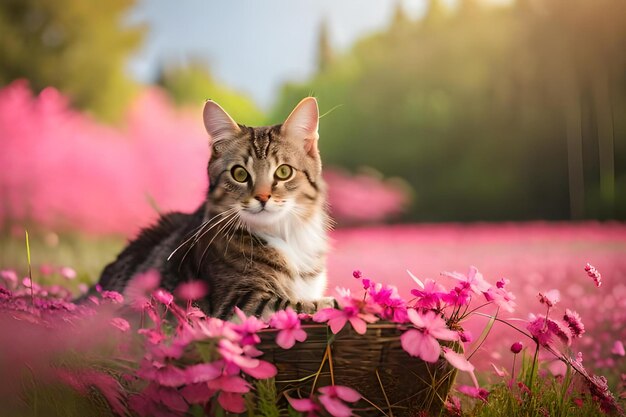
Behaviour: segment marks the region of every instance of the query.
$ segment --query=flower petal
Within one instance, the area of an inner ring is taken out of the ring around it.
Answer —
[[[250,388],[249,384],[245,380],[240,377],[236,376],[225,376],[220,378],[208,381],[208,387],[212,389],[219,390],[236,393],[245,393],[249,392]]]
[[[296,399],[289,397],[287,397],[288,400],[293,409],[300,412],[314,411],[318,409],[317,405],[310,399]]]
[[[199,364],[193,365],[187,367],[185,371],[187,379],[187,383],[195,383],[204,382],[218,378],[222,372],[220,368],[213,363],[203,363]]]
[[[329,325],[333,334],[336,334],[343,329],[347,321],[347,317],[345,316],[339,316],[341,317],[336,317],[331,319],[328,321],[328,325]]]
[[[320,395],[319,400],[330,414],[334,417],[348,417],[352,416],[352,412],[351,408],[338,399],[327,395]]]
[[[197,384],[190,384],[183,387],[180,393],[188,403],[193,404],[200,404],[208,402],[215,392],[215,391],[209,389],[206,383],[199,383]]]
[[[453,366],[461,371],[472,372],[474,371],[474,366],[466,359],[464,355],[460,354],[449,348],[443,346],[443,354],[447,361]]]
[[[407,313],[409,319],[416,327],[420,328],[424,328],[425,324],[423,320],[421,315],[414,309],[409,309],[408,308]]]
[[[357,317],[351,317],[349,320],[352,326],[357,333],[362,335],[366,333],[367,329],[367,325],[366,325],[365,321]]]
[[[335,386],[337,397],[338,397],[343,400],[349,402],[355,402],[361,399],[361,395],[355,390],[349,387],[345,386]]]
[[[279,331],[276,338],[276,343],[283,349],[289,349],[294,346],[296,341],[292,330],[290,329]]]
[[[243,371],[254,378],[259,379],[265,379],[274,377],[277,373],[277,368],[272,364],[266,361],[260,360],[257,367],[251,368],[242,368]]]
[[[241,413],[245,412],[246,408],[244,399],[241,394],[221,391],[218,397],[218,401],[221,406],[227,411],[234,413]]]
[[[404,350],[412,356],[417,357],[421,356],[421,347],[423,343],[424,337],[423,333],[419,331],[414,329],[410,329],[401,335],[401,345]]]

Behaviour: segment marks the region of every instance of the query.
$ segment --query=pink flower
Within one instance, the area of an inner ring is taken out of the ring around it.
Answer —
[[[474,340],[473,335],[469,330],[462,330],[458,332],[459,336],[459,340],[464,343],[470,343]]]
[[[497,306],[509,312],[513,312],[516,306],[514,294],[504,289],[504,285],[500,286],[497,283],[496,287],[491,287],[488,291],[484,293],[486,300],[494,302]]]
[[[301,324],[297,314],[290,306],[285,310],[278,311],[270,318],[270,325],[276,329],[280,330],[277,335],[276,342],[282,349],[289,349],[294,346],[296,341],[303,342],[307,339],[307,333],[301,329]]]
[[[436,362],[440,356],[441,348],[437,339],[451,341],[458,340],[458,333],[453,331],[448,328],[444,320],[433,311],[428,311],[425,313],[419,313],[413,309],[409,309],[407,313],[410,321],[421,330],[410,329],[403,333],[401,337],[401,344],[404,350],[412,356],[419,357],[428,362]]]
[[[462,385],[457,387],[458,391],[470,397],[482,400],[482,401],[487,402],[488,397],[490,392],[482,388],[480,388],[469,386]]]
[[[172,365],[166,365],[157,361],[144,361],[136,374],[141,378],[151,381],[155,381],[160,385],[166,387],[178,387],[187,383],[187,376],[184,370],[181,369]]]
[[[335,385],[333,386],[327,386],[319,388],[319,392],[323,395],[319,395],[319,400],[328,412],[330,414],[335,417],[348,417],[352,416],[352,410],[343,402],[355,402],[361,399],[361,395],[353,389],[348,387]]]
[[[85,294],[89,291],[89,287],[88,285],[84,283],[80,283],[78,286],[79,293],[81,294]]]
[[[202,363],[188,366],[185,370],[186,378],[188,384],[192,384],[204,382],[218,378],[222,373],[221,367],[219,363],[213,362],[215,363]]]
[[[238,344],[231,341],[227,339],[221,339],[218,343],[218,351],[222,357],[226,362],[231,363],[235,365],[240,368],[253,368],[257,366],[259,361],[257,359],[249,357],[245,354],[243,348]]]
[[[317,417],[316,411],[320,411],[319,405],[315,403],[312,399],[304,398],[306,399],[297,399],[287,396],[288,401],[294,410],[301,412],[307,412],[306,417]]]
[[[313,316],[313,320],[317,322],[327,322],[330,327],[333,334],[340,332],[348,321],[358,334],[365,334],[367,330],[367,323],[372,323],[378,320],[376,317],[370,314],[360,314],[356,308],[348,307],[342,310],[330,308],[322,309]]]
[[[141,416],[172,415],[178,415],[175,413],[183,413],[187,411],[189,407],[180,393],[177,389],[172,387],[162,386],[152,383],[144,391],[140,396],[141,400],[138,398],[133,402],[131,402],[131,407],[137,411]],[[138,410],[136,407],[140,407]]]
[[[445,288],[431,279],[426,279],[424,285],[422,289],[412,289],[411,294],[418,298],[415,304],[416,308],[430,309],[435,308],[446,294]]]
[[[175,289],[174,293],[179,299],[183,299],[188,301],[192,301],[202,299],[208,292],[208,288],[207,284],[203,281],[197,280],[192,280],[194,281],[183,282]]]
[[[0,270],[0,278],[2,278],[5,282],[5,283],[11,287],[13,287],[18,284],[17,283],[18,279],[17,273],[13,270]]]
[[[461,417],[462,415],[461,403],[459,398],[455,396],[449,396],[444,406],[447,412],[452,416],[454,416]]]
[[[449,292],[441,297],[442,301],[449,305],[454,306],[461,306],[468,305],[471,299],[471,294],[472,292],[470,287],[467,283],[463,282],[456,286]]]
[[[124,332],[128,331],[130,329],[130,325],[127,320],[124,319],[120,317],[116,317],[116,318],[111,319],[111,324],[115,327]]]
[[[224,410],[234,413],[242,413],[246,411],[245,399],[242,394],[225,391],[221,391],[218,397],[218,401]]]
[[[596,287],[600,287],[602,285],[600,272],[592,265],[588,263],[585,267],[585,270],[590,278],[592,278],[596,286]]]
[[[338,294],[337,301],[341,309],[327,308],[321,310],[314,314],[313,320],[317,322],[327,322],[331,329],[332,333],[336,334],[349,322],[358,334],[365,334],[367,330],[367,323],[373,323],[379,320],[372,312],[380,308],[367,299],[364,301],[356,300],[351,297],[349,290],[338,289]]]
[[[246,393],[250,391],[250,384],[243,379],[239,376],[235,375],[226,375],[224,374],[216,378],[208,381],[207,384],[210,389],[216,390],[220,390],[228,392],[241,394]]]
[[[516,342],[512,344],[510,349],[512,353],[516,354],[520,353],[523,348],[523,344],[520,342]]]
[[[113,302],[111,303],[115,303],[120,304],[124,302],[124,297],[119,292],[115,291],[109,291],[105,290],[100,293],[103,300],[107,300]]]
[[[72,280],[76,278],[77,274],[75,270],[69,267],[61,267],[59,271],[60,275],[64,278],[70,280]]]
[[[173,295],[169,292],[161,288],[158,289],[152,293],[152,296],[159,302],[165,305],[166,306],[170,306],[172,303],[174,299]]]
[[[191,404],[202,404],[208,402],[212,398],[215,393],[215,391],[208,388],[207,383],[197,383],[193,384],[189,384],[184,386],[180,391],[181,394],[186,401]]]
[[[544,293],[540,292],[538,294],[538,298],[541,304],[545,304],[550,308],[556,305],[560,300],[560,293],[557,289],[553,289]]]
[[[403,323],[408,320],[406,310],[407,310],[405,301],[399,295],[396,286],[376,284],[369,287],[369,294],[375,305],[372,305],[369,312],[373,313],[377,313],[385,320],[389,320],[398,323]]]
[[[237,307],[234,308],[235,312],[241,322],[240,324],[233,324],[232,327],[241,337],[240,344],[243,346],[256,344],[260,342],[260,337],[256,333],[260,330],[268,327],[267,323],[253,316],[247,317],[243,311]]]
[[[568,326],[572,333],[573,337],[582,337],[585,331],[585,328],[579,315],[574,311],[568,310],[567,308],[563,318],[565,322]]]
[[[569,346],[571,343],[571,338],[572,334],[569,328],[559,322],[541,315],[537,316],[531,315],[529,325],[528,323],[527,328],[533,337],[537,340],[540,345],[549,346],[553,344],[554,336],[560,339],[564,343]]]
[[[465,358],[465,356],[447,347],[442,347],[443,353],[444,356],[449,363],[456,368],[462,371],[473,373],[474,369],[475,369],[473,365]]]
[[[442,275],[458,280],[465,284],[467,284],[474,293],[479,294],[488,291],[491,286],[484,278],[482,274],[478,270],[475,266],[471,266],[469,270],[467,276],[457,272],[443,272]]]
[[[611,350],[611,353],[615,355],[622,356],[622,357],[626,355],[626,351],[625,350],[624,345],[621,341],[617,340],[618,341],[615,341]]]
[[[146,305],[150,302],[150,295],[158,288],[161,279],[158,271],[152,269],[143,273],[137,274],[131,278],[124,292],[129,303],[132,307],[138,310],[143,310]]]
[[[362,276],[362,274],[360,270],[354,270],[353,273],[353,277],[356,279],[360,279]]]

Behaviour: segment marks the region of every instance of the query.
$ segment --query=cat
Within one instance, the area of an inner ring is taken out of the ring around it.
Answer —
[[[297,311],[311,313],[319,308],[334,304],[331,298],[323,297],[326,286],[327,233],[332,224],[327,211],[326,186],[322,177],[322,165],[318,148],[319,111],[316,99],[308,96],[296,106],[283,124],[265,127],[249,127],[238,124],[215,101],[207,100],[203,112],[204,125],[211,141],[211,154],[208,166],[209,187],[206,199],[195,212],[188,214],[175,212],[163,215],[155,226],[145,229],[103,270],[99,282],[102,289],[123,292],[131,278],[139,273],[155,269],[161,274],[161,287],[171,291],[184,281],[199,279],[208,285],[208,295],[199,304],[208,315],[224,319],[231,317],[236,306],[248,315],[267,317],[271,312],[291,306]]]

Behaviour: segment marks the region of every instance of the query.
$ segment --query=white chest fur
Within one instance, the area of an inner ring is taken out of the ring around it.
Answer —
[[[267,244],[281,254],[294,274],[291,278],[293,295],[296,299],[305,300],[316,300],[323,296],[326,286],[326,274],[324,260],[328,244],[323,215],[317,214],[306,223],[295,217],[280,222],[280,225],[269,232],[258,233],[259,237],[263,238]],[[313,277],[309,276],[311,272],[320,270],[320,266],[324,266],[320,274]],[[308,275],[305,279],[302,275]]]

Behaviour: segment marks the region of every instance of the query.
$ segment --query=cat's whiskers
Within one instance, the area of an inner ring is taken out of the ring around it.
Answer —
[[[236,208],[231,208],[215,216],[204,222],[197,228],[194,230],[197,230],[194,234],[187,239],[171,252],[167,259],[168,262],[176,252],[192,240],[194,241],[185,255],[185,257],[188,252],[204,235],[207,232],[222,221],[223,219],[211,226],[205,231],[203,233],[203,229],[208,226],[212,222],[218,219],[222,216],[226,215],[236,210]]]
[[[209,231],[216,227],[230,216],[229,215],[236,212],[236,208],[232,208],[224,212],[220,213],[212,218],[211,220],[216,219],[222,217],[221,219],[212,225],[206,230],[199,235],[186,251],[179,264],[179,271],[184,261],[191,250]]]
[[[205,256],[214,240],[228,227],[234,222],[238,219],[239,214],[238,209],[229,215],[224,218],[228,219],[225,224],[220,227],[209,242],[202,253],[198,265],[198,269],[197,273],[199,274]],[[220,223],[223,221],[221,219]]]
[[[226,232],[226,247],[224,252],[224,256],[226,256],[228,251],[229,246],[232,239],[240,228],[241,228],[242,223],[240,218],[238,217],[237,219],[232,225]]]

